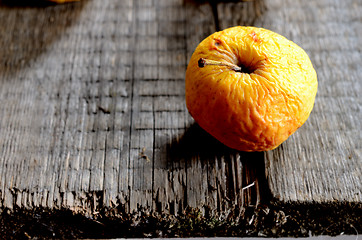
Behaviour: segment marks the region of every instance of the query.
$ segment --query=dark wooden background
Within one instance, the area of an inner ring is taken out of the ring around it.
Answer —
[[[126,212],[142,210],[178,214],[188,206],[225,215],[231,209],[241,209],[246,205],[256,205],[271,198],[284,202],[322,202],[337,201],[362,202],[362,115],[361,111],[362,39],[362,2],[358,0],[330,1],[278,0],[238,2],[225,0],[216,5],[218,22],[209,3],[189,0],[86,0],[72,4],[31,6],[0,1],[0,209],[19,207],[26,209],[41,207],[52,209],[64,208],[86,214],[93,214],[104,208],[122,207]],[[309,55],[318,73],[319,87],[314,110],[306,124],[276,150],[264,153],[243,153],[224,147],[196,125],[185,108],[184,77],[189,58],[199,42],[217,29],[215,23],[222,29],[237,25],[252,25],[267,28],[283,35],[300,45]]]

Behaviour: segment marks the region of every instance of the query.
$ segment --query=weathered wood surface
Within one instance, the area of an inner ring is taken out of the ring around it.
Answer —
[[[289,38],[302,46],[309,54],[318,74],[319,86],[314,109],[307,123],[283,145],[274,151],[266,153],[267,165],[270,180],[269,184],[272,192],[276,197],[283,201],[296,200],[322,201],[329,200],[362,201],[362,195],[362,86],[362,82],[359,76],[362,72],[360,64],[362,60],[362,1],[319,1],[314,4],[310,4],[305,1],[293,1],[289,8],[280,12],[285,20],[278,31],[282,32]]]
[[[273,196],[283,201],[324,201],[337,200],[362,201],[361,139],[361,80],[361,16],[362,4],[359,0],[306,2],[280,0],[231,3],[218,3],[219,28],[243,24],[261,26],[283,34],[305,48],[316,68],[320,82],[315,108],[307,124],[277,150],[266,153],[241,153],[224,147],[197,126],[187,112],[184,101],[184,75],[188,60],[197,44],[205,37],[216,30],[210,4],[179,0],[152,1],[148,0],[90,0],[71,4],[43,7],[15,7],[2,4],[0,8],[1,29],[0,48],[0,208],[24,207],[68,208],[89,213],[121,205],[128,212],[142,208],[169,213],[178,213],[188,206],[224,214],[245,204],[257,204],[267,189],[264,171]]]

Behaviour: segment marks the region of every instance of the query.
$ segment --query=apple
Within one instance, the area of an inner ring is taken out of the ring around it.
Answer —
[[[276,33],[262,28],[237,26],[214,33],[202,41],[195,50],[190,60],[186,71],[185,86],[185,92],[186,104],[189,112],[196,122],[205,130],[228,147],[243,151],[268,151],[276,148],[306,122],[313,108],[317,89],[317,75],[309,58],[305,51],[295,43]]]

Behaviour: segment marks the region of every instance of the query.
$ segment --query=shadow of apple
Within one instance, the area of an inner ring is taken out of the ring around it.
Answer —
[[[207,159],[215,157],[219,157],[228,154],[236,154],[237,151],[228,147],[224,145],[200,127],[198,124],[194,123],[186,129],[185,133],[178,140],[174,139],[169,148],[170,158],[186,158],[199,157],[203,159]]]
[[[264,152],[243,152],[232,149],[224,145],[201,128],[198,124],[194,123],[188,127],[182,136],[175,138],[167,148],[168,156],[168,165],[171,171],[173,165],[184,167],[187,169],[191,167],[196,167],[200,165],[194,163],[200,161],[201,166],[207,166],[206,169],[211,172],[220,171],[221,161],[225,164],[225,175],[223,179],[227,182],[228,186],[227,191],[231,200],[239,192],[243,192],[242,187],[247,191],[240,197],[245,198],[244,203],[248,205],[253,205],[266,203],[270,201],[271,195],[266,175],[264,157]],[[251,183],[250,188],[246,186]]]

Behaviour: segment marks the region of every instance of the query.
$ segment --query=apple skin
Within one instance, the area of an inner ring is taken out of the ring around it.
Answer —
[[[317,75],[309,58],[305,51],[293,42],[278,34],[262,28],[238,26],[214,33],[201,42],[194,51],[186,71],[185,88],[186,96],[186,105],[192,117],[202,128],[228,147],[243,151],[267,151],[276,148],[305,123],[312,111],[317,91]],[[224,62],[242,67],[243,71],[236,71],[230,67],[213,65],[200,67],[198,63],[201,58],[220,62]]]

